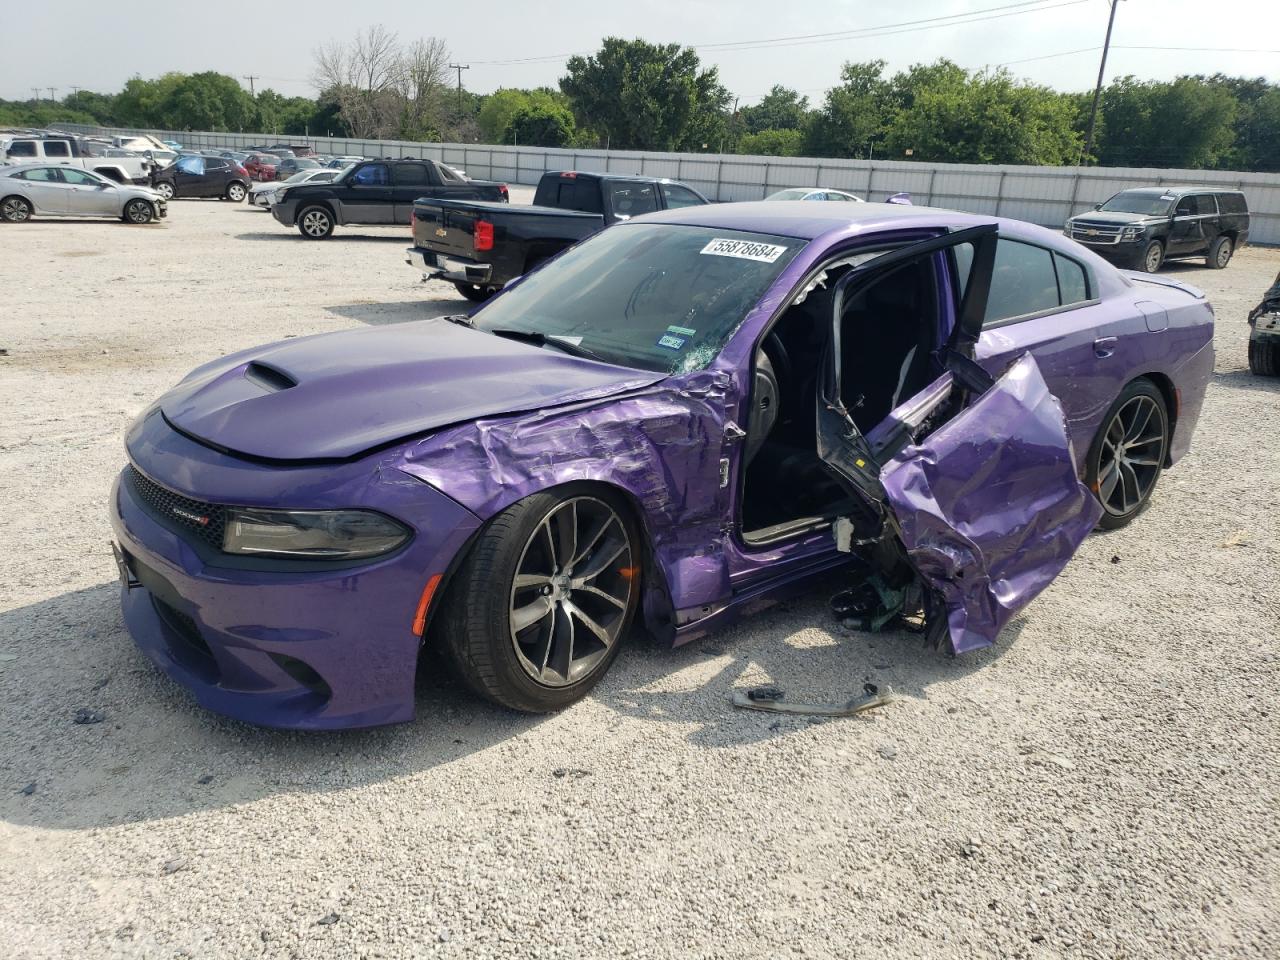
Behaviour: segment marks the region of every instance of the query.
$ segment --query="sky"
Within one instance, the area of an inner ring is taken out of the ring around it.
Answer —
[[[115,93],[130,76],[217,70],[288,95],[313,96],[312,52],[325,41],[347,39],[369,24],[380,23],[406,40],[431,35],[445,39],[456,63],[471,64],[462,74],[464,86],[481,94],[503,86],[555,85],[568,54],[592,52],[609,35],[697,46],[704,64],[718,65],[723,83],[746,105],[757,102],[775,82],[797,89],[816,101],[837,81],[843,61],[885,59],[890,72],[944,56],[968,68],[1003,65],[1021,77],[1063,90],[1092,89],[1109,13],[1108,0],[806,0],[789,4],[773,0],[652,0],[642,4],[589,0],[492,0],[484,4],[398,0],[368,6],[343,0],[309,0],[284,8],[170,4],[160,16],[93,0],[23,5],[20,17],[12,14],[18,0],[0,0],[8,8],[5,55],[0,58],[0,98],[30,99],[35,86],[43,99],[66,96],[75,87]],[[1280,80],[1280,0],[1119,0],[1106,77],[1132,74],[1144,79],[1168,79],[1183,73],[1224,73]]]

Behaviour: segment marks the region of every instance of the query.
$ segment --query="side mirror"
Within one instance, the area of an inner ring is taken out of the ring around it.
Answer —
[[[1096,211],[1101,210],[1102,206],[1102,203],[1095,203],[1092,208],[1092,209]]]

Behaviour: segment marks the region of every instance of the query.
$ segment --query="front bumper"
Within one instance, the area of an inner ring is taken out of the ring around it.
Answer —
[[[272,204],[269,209],[273,217],[284,226],[291,227],[295,225],[297,203],[287,199],[286,200]]]
[[[424,279],[441,279],[478,285],[487,285],[491,283],[493,265],[486,263],[478,263],[461,258],[450,257],[416,246],[406,248],[406,264],[415,270],[423,273]]]
[[[305,508],[374,507],[408,522],[416,530],[412,541],[391,556],[358,565],[311,567],[299,563],[242,565],[198,542],[200,538],[161,516],[137,494],[126,468],[111,490],[111,523],[129,575],[121,580],[123,618],[138,647],[169,677],[186,687],[205,708],[254,724],[291,729],[331,729],[363,727],[407,721],[414,717],[414,681],[421,638],[413,626],[424,587],[434,574],[443,572],[480,522],[474,515],[432,487],[396,470],[385,455],[336,467],[271,469],[224,457],[176,434],[155,413],[130,433],[130,456],[152,480],[187,498],[211,500],[208,489],[227,490],[221,501],[262,505],[271,487],[271,499]]]
[[[1129,240],[1122,240],[1115,242],[1109,239],[1094,240],[1066,231],[1065,235],[1091,251],[1109,260],[1116,260],[1124,262],[1130,262],[1140,257],[1151,238],[1145,235]]]
[[[1264,312],[1251,321],[1250,340],[1262,343],[1273,343],[1280,342],[1280,311]]]

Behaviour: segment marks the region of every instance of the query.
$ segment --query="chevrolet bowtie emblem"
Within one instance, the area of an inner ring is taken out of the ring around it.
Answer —
[[[447,235],[447,231],[443,228],[438,228],[434,231],[436,236],[442,238]]]

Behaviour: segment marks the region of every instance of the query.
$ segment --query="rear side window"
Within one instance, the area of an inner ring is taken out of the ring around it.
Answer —
[[[1220,211],[1225,214],[1242,214],[1247,212],[1247,205],[1243,194],[1237,193],[1223,193],[1217,195],[1218,203]]]
[[[581,181],[574,179],[562,179],[556,186],[556,200],[555,205],[561,208],[590,213],[602,213],[598,183],[594,181]]]
[[[1090,299],[1090,295],[1087,274],[1083,266],[1077,262],[1055,252],[1053,257],[1058,279],[1060,305],[1067,305],[1086,301]]]
[[[225,169],[228,165],[226,160],[222,158],[206,158],[205,162],[208,169],[212,170],[217,169]]]
[[[7,151],[8,157],[33,157],[38,156],[34,141],[24,140],[19,140],[11,143]]]
[[[704,204],[704,200],[691,190],[682,186],[671,184],[660,184],[666,207],[670,209],[692,206],[699,206]]]
[[[392,167],[393,183],[398,186],[425,186],[431,183],[427,168],[424,164],[416,163],[401,163]]]
[[[59,171],[51,168],[37,168],[18,175],[21,179],[30,181],[47,182],[61,182],[61,177]]]
[[[1013,317],[1042,312],[1060,306],[1058,284],[1051,251],[1044,248],[1007,240],[1000,240],[997,246],[985,320],[989,324]]]
[[[655,211],[658,207],[654,184],[643,183],[615,181],[609,183],[610,205],[614,215],[628,218]]]
[[[1218,211],[1214,196],[1210,194],[1203,194],[1194,196],[1195,208],[1195,213],[1202,216],[1211,215],[1217,215]]]
[[[61,141],[46,141],[44,145],[46,157],[70,157],[69,145],[65,142]]]

